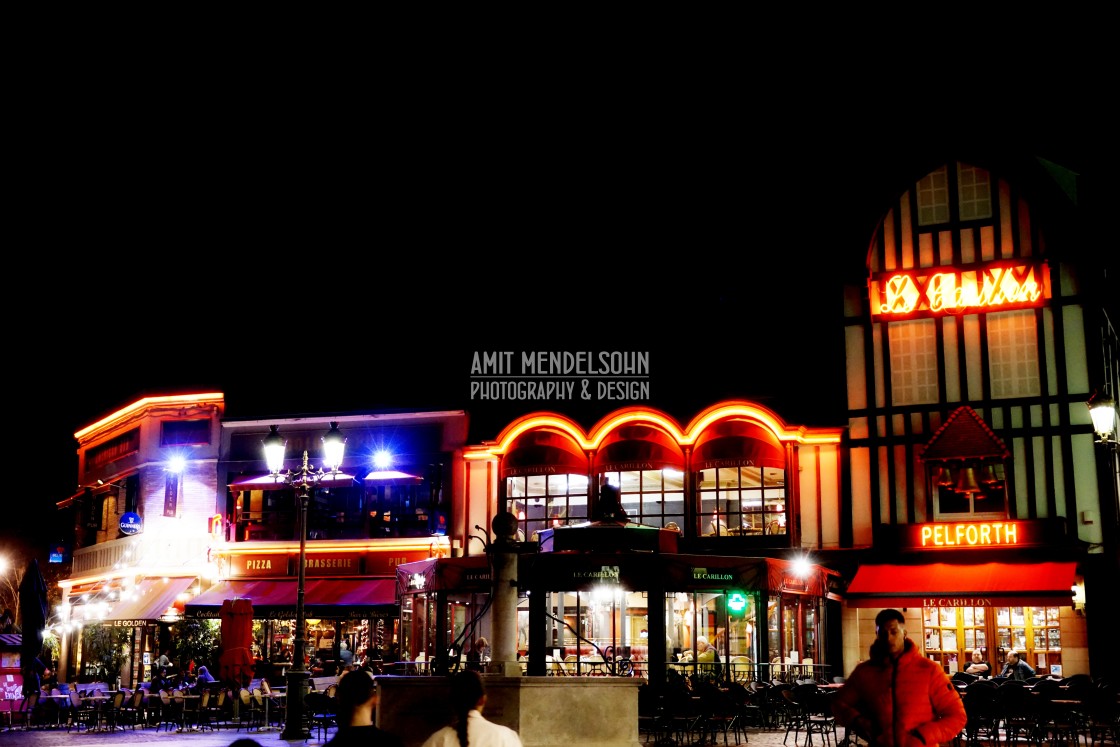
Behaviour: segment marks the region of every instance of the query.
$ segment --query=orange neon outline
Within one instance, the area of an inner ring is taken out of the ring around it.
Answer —
[[[609,414],[595,424],[589,434],[585,434],[580,426],[568,417],[556,413],[542,412],[531,413],[514,421],[500,433],[497,440],[465,448],[463,457],[467,460],[491,459],[507,453],[516,439],[527,431],[550,427],[567,435],[585,451],[597,450],[607,436],[622,425],[639,422],[658,426],[674,438],[680,446],[692,446],[703,431],[717,421],[735,417],[741,417],[767,428],[782,442],[795,442],[802,445],[837,444],[841,441],[843,428],[808,428],[804,426],[789,427],[774,413],[765,407],[746,401],[726,401],[710,407],[697,415],[683,431],[673,418],[654,408],[639,406],[626,407]]]
[[[90,425],[76,432],[73,437],[78,440],[102,427],[125,417],[130,414],[155,405],[198,403],[209,400],[224,400],[224,393],[220,392],[179,395],[169,395],[143,398],[134,402]]]

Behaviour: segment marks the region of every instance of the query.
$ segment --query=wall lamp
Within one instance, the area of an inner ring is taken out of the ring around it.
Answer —
[[[1115,400],[1108,394],[1108,387],[1106,384],[1103,396],[1094,394],[1087,403],[1097,438],[1096,443],[1110,444],[1114,446],[1117,444],[1116,433],[1117,413]]]

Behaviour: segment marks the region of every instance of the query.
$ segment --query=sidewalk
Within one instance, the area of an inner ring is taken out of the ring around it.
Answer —
[[[324,744],[326,740],[320,741],[313,737],[307,740],[280,740],[280,731],[262,732],[224,728],[214,731],[190,732],[156,731],[154,727],[133,729],[129,728],[108,732],[67,732],[65,728],[33,729],[26,731],[19,729],[0,732],[0,747],[113,747],[117,745],[129,745],[133,747],[143,747],[147,745],[189,745],[193,747],[226,747],[239,738],[248,738],[268,747],[284,747],[288,745],[313,747]],[[333,736],[334,729],[328,733]]]
[[[0,732],[0,747],[114,747],[119,744],[137,747],[164,745],[189,745],[193,747],[226,747],[239,738],[249,738],[266,747],[294,747],[323,745],[328,737],[334,735],[333,728],[321,742],[313,736],[307,740],[281,740],[279,731],[261,732],[224,728],[214,731],[180,733],[173,731],[158,731],[149,727],[143,728],[118,730],[114,732],[68,732],[64,729],[16,730]],[[756,727],[747,727],[746,734],[749,747],[795,747],[795,741],[792,734],[783,746],[786,732],[784,728],[763,730]],[[796,741],[796,747],[808,747],[806,737],[802,732]],[[826,747],[817,734],[811,747]],[[844,737],[844,729],[838,726],[838,735],[841,741]],[[714,747],[722,747],[723,740],[718,738]],[[735,745],[734,737],[730,735],[728,746]],[[645,744],[645,735],[639,735],[639,741]]]

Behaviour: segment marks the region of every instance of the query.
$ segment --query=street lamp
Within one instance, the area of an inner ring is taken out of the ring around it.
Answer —
[[[304,598],[305,594],[306,547],[307,529],[307,509],[312,489],[325,477],[338,474],[345,448],[345,440],[338,428],[338,422],[331,422],[329,432],[323,436],[323,464],[318,470],[309,466],[308,452],[303,450],[301,467],[297,471],[288,470],[283,473],[286,442],[278,432],[278,426],[270,425],[270,432],[263,442],[265,457],[270,473],[278,481],[282,480],[294,488],[300,504],[299,533],[300,538],[297,583],[296,618],[293,665],[287,672],[287,705],[284,729],[280,738],[286,740],[305,739],[310,736],[303,723],[305,684],[310,674],[304,668],[306,643]]]
[[[1108,395],[1108,389],[1106,384],[1104,395],[1099,397],[1095,395],[1089,400],[1088,405],[1095,432],[1098,437],[1096,442],[1106,444],[1113,444],[1117,443],[1116,434],[1116,425],[1117,417],[1116,402]]]

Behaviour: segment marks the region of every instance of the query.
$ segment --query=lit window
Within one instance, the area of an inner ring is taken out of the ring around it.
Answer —
[[[944,166],[932,172],[917,183],[919,225],[930,225],[949,222],[949,197],[947,171]]]
[[[987,314],[987,330],[991,393],[993,398],[1036,397],[1040,395],[1039,366],[1035,312],[1028,310]]]
[[[961,220],[971,220],[988,218],[992,216],[990,175],[986,170],[964,164],[958,164],[957,168],[958,188],[958,206]]]
[[[930,404],[938,401],[937,362],[937,346],[935,320],[930,319],[892,323],[888,327],[888,337],[890,349],[892,400],[894,405]]]

